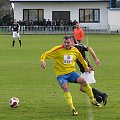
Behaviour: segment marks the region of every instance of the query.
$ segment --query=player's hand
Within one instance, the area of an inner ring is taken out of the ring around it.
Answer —
[[[88,67],[85,71],[89,73],[91,72],[91,69]]]
[[[97,66],[100,66],[100,60],[98,59],[96,59],[95,62]]]
[[[41,63],[40,64],[42,69],[45,69],[46,67],[46,62],[45,61],[41,61]]]

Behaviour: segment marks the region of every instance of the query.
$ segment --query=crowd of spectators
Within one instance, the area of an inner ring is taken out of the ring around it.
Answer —
[[[64,20],[52,20],[52,22],[49,18],[48,20],[44,19],[39,21],[37,20],[32,21],[34,20],[27,21],[29,20],[24,21],[23,19],[23,21],[19,20],[18,23],[21,25],[19,26],[24,26],[24,30],[26,31],[27,30],[40,30],[44,31],[45,30],[50,30],[48,31],[53,30],[51,31],[56,30],[61,31],[66,30],[67,31],[71,29],[75,29],[72,27],[74,27],[77,21],[76,20],[72,21],[72,20],[67,21],[69,20],[62,21]]]
[[[48,20],[44,19],[39,21],[37,20],[29,20],[31,21],[25,20],[27,21],[23,20],[22,21],[20,20],[18,21],[21,27],[22,26],[46,26],[44,27],[51,26],[74,26],[75,25],[77,21],[76,20],[72,21],[72,20],[67,21],[69,20],[62,21],[64,20],[52,20],[52,22],[49,18]]]
[[[67,21],[69,20],[62,21],[64,20],[52,20],[52,22],[49,18],[48,20],[44,19],[42,21],[40,20],[41,21],[35,20],[29,20],[31,21],[25,20],[27,21],[21,20],[23,21],[19,20],[18,23],[20,24],[21,28],[22,31],[24,27],[25,32],[26,31],[28,30],[29,31],[35,30],[33,31],[37,30],[35,31],[41,31],[39,30],[43,31],[47,30],[52,31],[50,30],[55,31],[53,30],[57,31],[55,30],[60,31],[66,31],[73,30],[75,25],[76,25],[77,21],[76,20],[72,21],[72,20]]]
[[[39,20],[28,20],[30,21],[26,20],[20,20],[16,22],[18,22],[20,26],[20,30],[23,31],[47,31],[45,30],[50,31],[69,31],[73,30],[77,22],[75,19],[74,21],[70,20],[69,21],[67,20],[62,21],[64,20],[53,20],[47,19],[49,20],[44,19],[42,20],[37,21]],[[13,22],[12,21],[8,24],[4,24],[3,26],[12,26]]]

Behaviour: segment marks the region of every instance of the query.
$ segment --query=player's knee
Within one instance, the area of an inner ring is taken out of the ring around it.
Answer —
[[[69,85],[67,83],[63,83],[62,88],[64,92],[68,92],[69,90]]]
[[[84,88],[81,84],[80,86],[80,90],[81,92],[85,92],[84,89]]]
[[[83,85],[84,84],[86,84],[86,82],[84,78],[80,76],[79,78],[78,76],[77,82]]]

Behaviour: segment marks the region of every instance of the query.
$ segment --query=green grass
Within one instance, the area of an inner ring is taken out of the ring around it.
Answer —
[[[53,68],[54,64],[53,60],[47,60],[47,66],[46,70],[41,70],[39,63],[39,58],[42,53],[56,45],[62,44],[63,35],[25,35],[20,37],[23,43],[23,47],[20,49],[18,41],[16,41],[15,48],[11,48],[11,44],[12,38],[10,35],[1,35],[0,38],[0,120],[49,120],[105,120],[120,120],[120,98],[119,94],[120,88],[120,81],[119,83],[120,75],[120,63],[119,65],[120,57],[119,53],[120,51],[120,35],[86,35],[84,42],[86,44],[88,44],[93,48],[101,62],[101,67],[96,67],[94,62],[91,58],[89,54],[88,55],[95,69],[95,75],[97,83],[91,86],[98,88],[98,89],[109,93],[109,100],[106,106],[99,109],[91,106],[87,95],[82,93],[78,91],[78,85],[74,84],[70,84],[74,103],[79,114],[78,116],[72,116],[70,111],[68,107],[65,102],[63,93],[61,89],[56,81],[56,79]],[[20,98],[20,106],[15,109],[11,109],[8,104],[9,99],[14,96]]]

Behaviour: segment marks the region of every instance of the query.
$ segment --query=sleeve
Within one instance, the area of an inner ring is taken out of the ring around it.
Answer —
[[[17,23],[18,29],[19,32],[20,30],[20,25],[21,24]]]
[[[88,51],[88,46],[84,45],[82,46],[84,51]]]
[[[76,29],[74,29],[73,34],[73,35],[75,38],[76,40],[77,38]]]
[[[84,32],[82,28],[81,29],[81,37],[84,37]]]
[[[13,23],[11,27],[11,28],[13,32]]]
[[[45,61],[45,59],[47,59],[54,58],[56,55],[56,49],[59,47],[53,47],[53,48],[43,53],[40,58],[40,61]]]
[[[79,62],[83,65],[84,69],[87,69],[88,68],[88,64],[87,63],[84,59],[79,51],[77,53],[77,58]]]

